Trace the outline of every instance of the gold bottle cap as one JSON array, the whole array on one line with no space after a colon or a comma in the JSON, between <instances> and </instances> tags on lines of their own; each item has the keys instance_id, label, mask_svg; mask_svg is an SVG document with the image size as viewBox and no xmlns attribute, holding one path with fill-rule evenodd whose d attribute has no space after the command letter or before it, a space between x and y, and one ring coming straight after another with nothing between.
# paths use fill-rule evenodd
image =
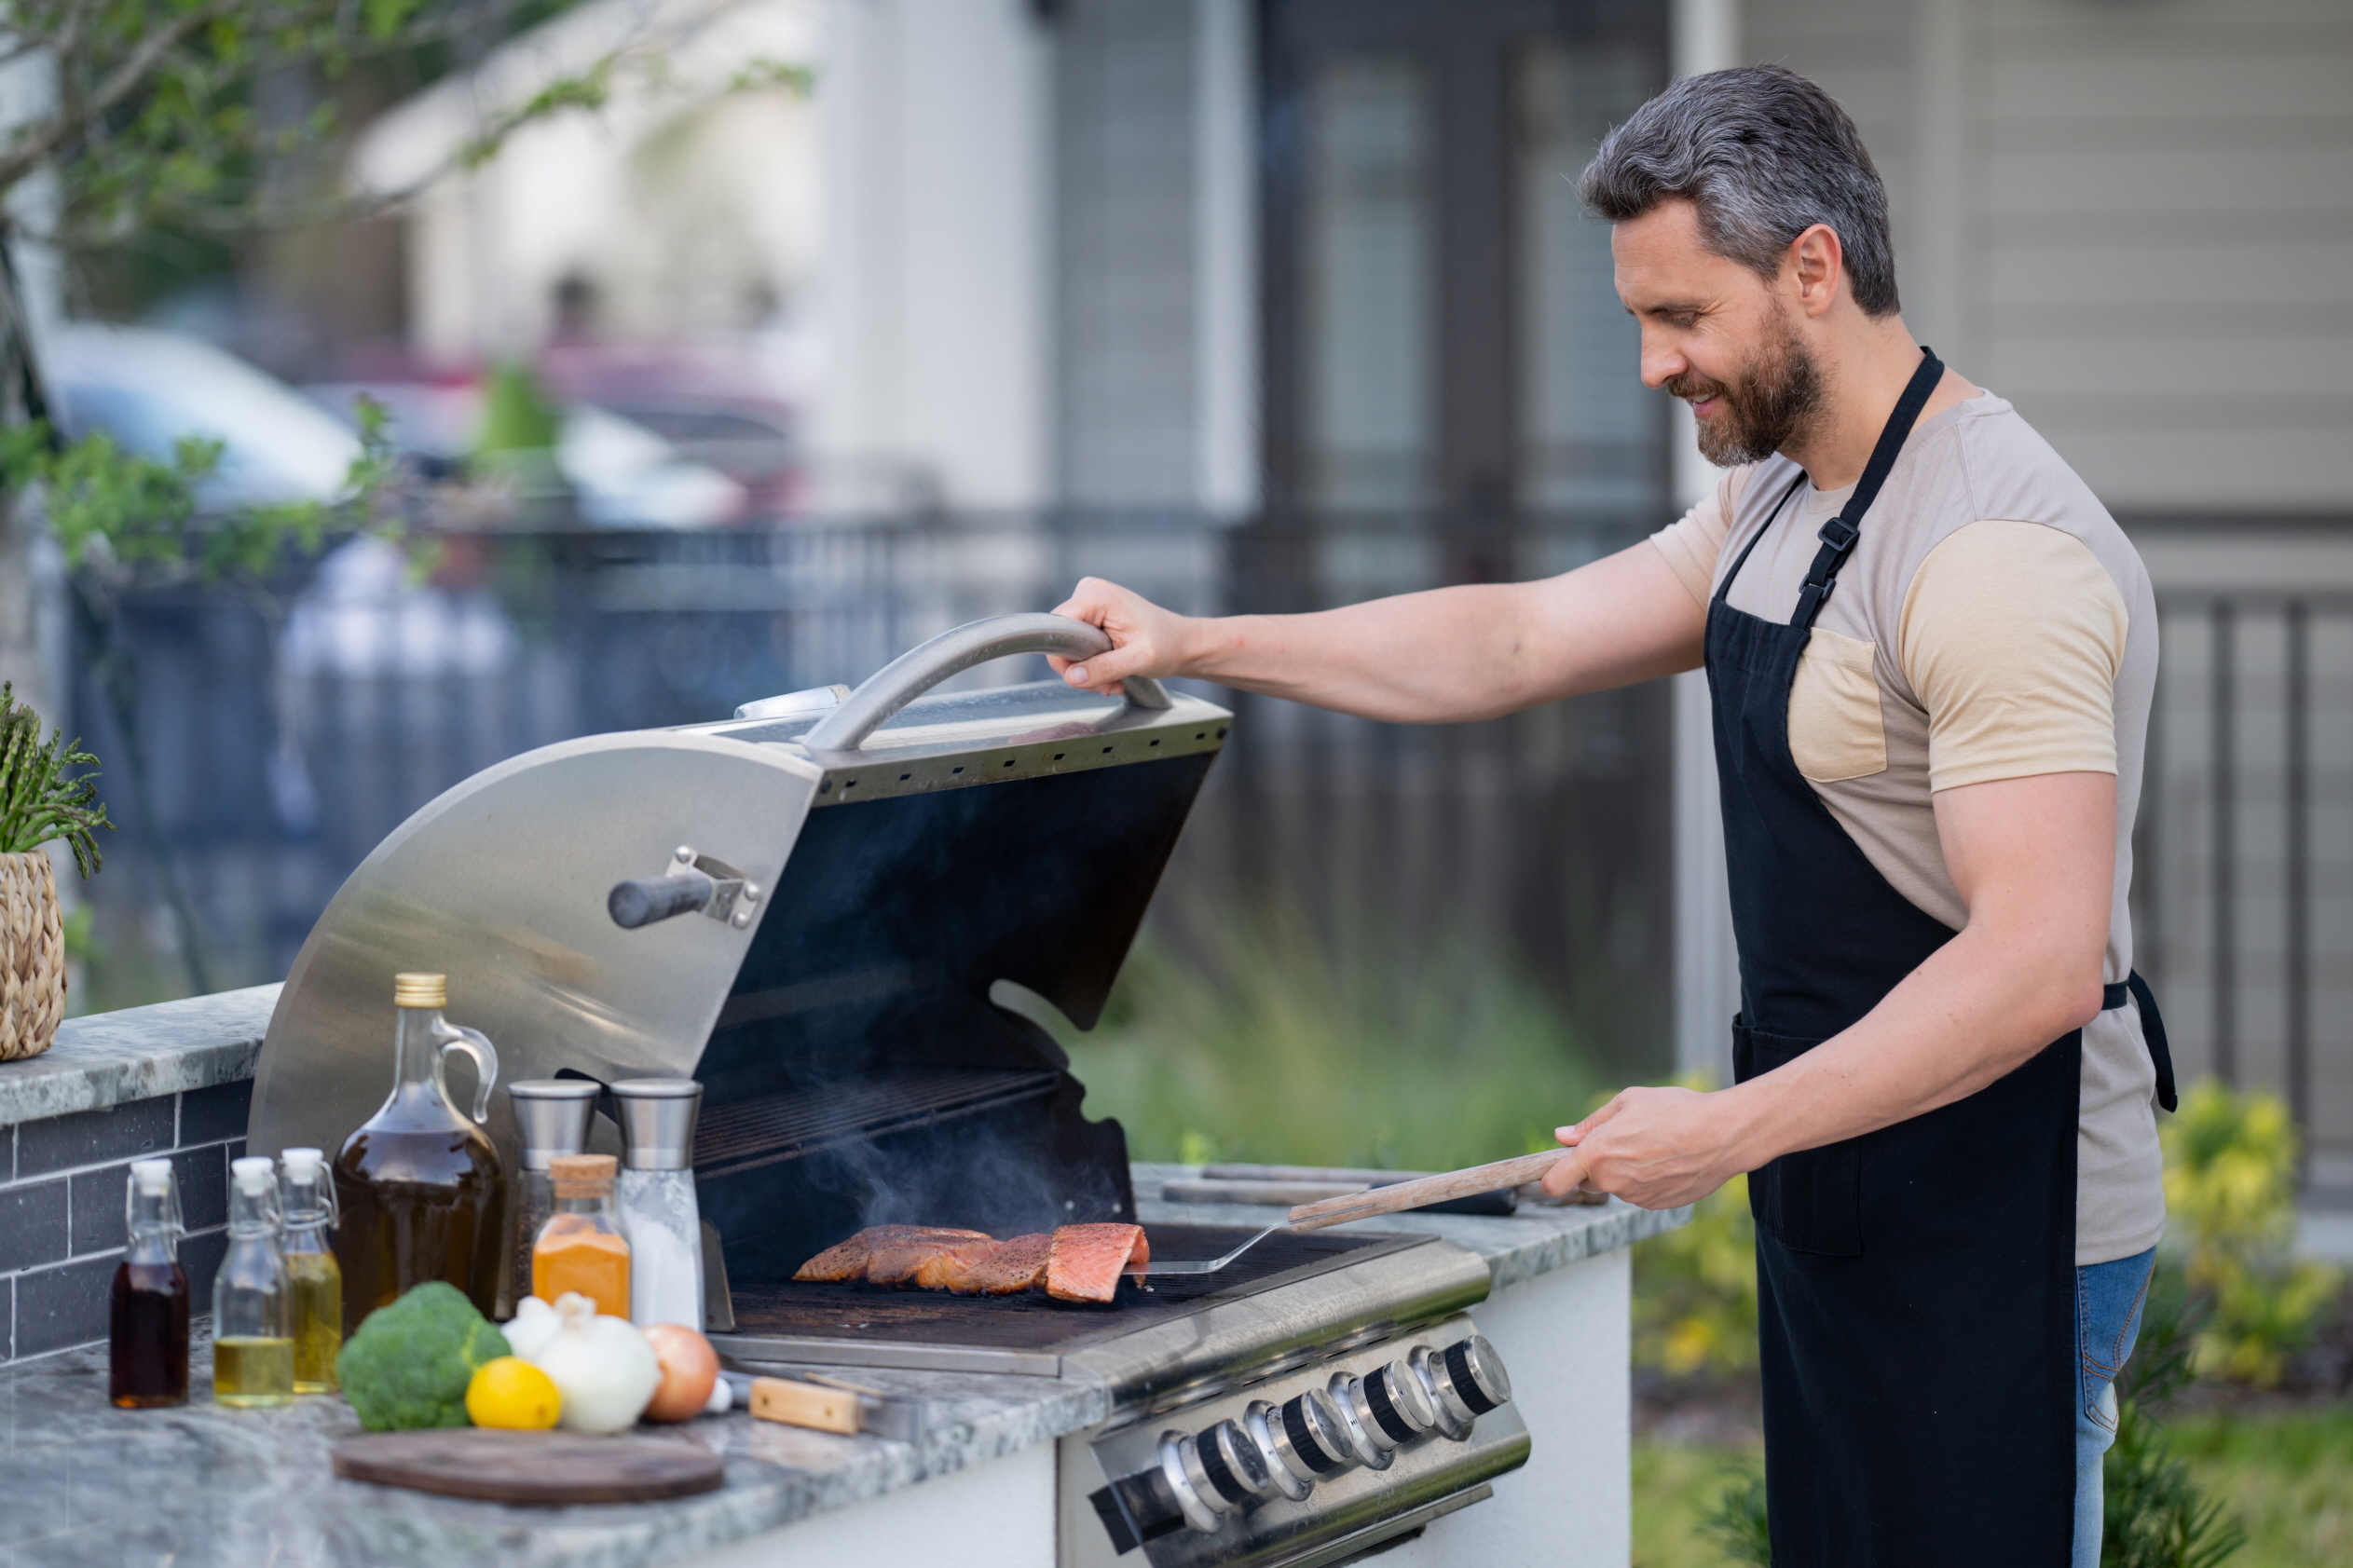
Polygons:
<instances>
[{"instance_id":1,"label":"gold bottle cap","mask_svg":"<svg viewBox=\"0 0 2353 1568\"><path fill-rule=\"evenodd\" d=\"M396 1006L438 1009L446 1007L446 976L441 974L402 973L395 975L394 998Z\"/></svg>"},{"instance_id":2,"label":"gold bottle cap","mask_svg":"<svg viewBox=\"0 0 2353 1568\"><path fill-rule=\"evenodd\" d=\"M608 1154L561 1154L550 1158L548 1170L554 1195L560 1198L583 1198L609 1194L614 1184L618 1166L617 1157Z\"/></svg>"}]
</instances>

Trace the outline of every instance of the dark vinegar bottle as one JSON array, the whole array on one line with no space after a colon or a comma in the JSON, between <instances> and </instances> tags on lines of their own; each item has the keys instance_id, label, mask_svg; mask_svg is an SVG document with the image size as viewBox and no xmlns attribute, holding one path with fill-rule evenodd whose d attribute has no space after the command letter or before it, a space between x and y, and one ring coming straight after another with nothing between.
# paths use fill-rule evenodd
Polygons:
<instances>
[{"instance_id":1,"label":"dark vinegar bottle","mask_svg":"<svg viewBox=\"0 0 2353 1568\"><path fill-rule=\"evenodd\" d=\"M175 1254L183 1228L173 1167L168 1159L136 1161L131 1167L125 1207L130 1245L113 1280L110 1306L110 1400L117 1408L135 1409L178 1406L187 1402L191 1288Z\"/></svg>"}]
</instances>

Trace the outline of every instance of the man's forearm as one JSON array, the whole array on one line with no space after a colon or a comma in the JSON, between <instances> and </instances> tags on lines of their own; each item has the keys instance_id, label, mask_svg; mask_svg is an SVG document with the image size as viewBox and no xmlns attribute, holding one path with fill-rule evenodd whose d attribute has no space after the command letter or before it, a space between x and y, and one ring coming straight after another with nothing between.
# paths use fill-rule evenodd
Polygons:
<instances>
[{"instance_id":1,"label":"man's forearm","mask_svg":"<svg viewBox=\"0 0 2353 1568\"><path fill-rule=\"evenodd\" d=\"M1448 722L1491 717L1580 692L1621 686L1688 667L1696 661L1700 612L1655 550L1646 543L1558 579L1537 583L1459 586L1398 596L1317 613L1186 620L1176 673L1387 722Z\"/></svg>"},{"instance_id":2,"label":"man's forearm","mask_svg":"<svg viewBox=\"0 0 2353 1568\"><path fill-rule=\"evenodd\" d=\"M1981 927L1962 932L1903 981L1857 1024L1783 1067L1724 1092L1722 1109L1730 1121L1734 1169L1753 1169L1779 1154L1829 1144L1888 1126L1967 1097L2009 1072L2100 1010L2097 975L2086 985L2082 967L2004 942Z\"/></svg>"},{"instance_id":3,"label":"man's forearm","mask_svg":"<svg viewBox=\"0 0 2353 1568\"><path fill-rule=\"evenodd\" d=\"M1308 614L1238 616L1188 621L1182 673L1223 685L1391 722L1430 722L1490 716L1542 700L1537 674L1521 658L1527 638L1519 622L1525 611L1513 586L1478 585L1430 591Z\"/></svg>"}]
</instances>

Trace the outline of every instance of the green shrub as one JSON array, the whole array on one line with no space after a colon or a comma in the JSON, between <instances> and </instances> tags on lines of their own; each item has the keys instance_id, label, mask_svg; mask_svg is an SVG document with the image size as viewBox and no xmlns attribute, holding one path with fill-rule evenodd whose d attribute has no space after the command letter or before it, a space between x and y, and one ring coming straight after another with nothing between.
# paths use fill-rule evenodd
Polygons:
<instances>
[{"instance_id":1,"label":"green shrub","mask_svg":"<svg viewBox=\"0 0 2353 1568\"><path fill-rule=\"evenodd\" d=\"M2169 1217L2186 1250L2186 1277L2191 1288L2211 1302L2210 1320L2197 1341L2198 1371L2267 1387L2279 1382L2289 1356L2305 1343L2343 1283L2338 1272L2320 1263L2291 1260L2297 1140L2285 1107L2277 1097L2262 1091L2235 1092L2209 1080L2183 1095L2179 1112L2160 1126L2166 1156L2165 1190Z\"/></svg>"},{"instance_id":2,"label":"green shrub","mask_svg":"<svg viewBox=\"0 0 2353 1568\"><path fill-rule=\"evenodd\" d=\"M1701 1531L1717 1540L1725 1561L1756 1568L1772 1568L1772 1549L1768 1524L1766 1482L1761 1465L1745 1464L1729 1467L1723 1489L1701 1518Z\"/></svg>"}]
</instances>

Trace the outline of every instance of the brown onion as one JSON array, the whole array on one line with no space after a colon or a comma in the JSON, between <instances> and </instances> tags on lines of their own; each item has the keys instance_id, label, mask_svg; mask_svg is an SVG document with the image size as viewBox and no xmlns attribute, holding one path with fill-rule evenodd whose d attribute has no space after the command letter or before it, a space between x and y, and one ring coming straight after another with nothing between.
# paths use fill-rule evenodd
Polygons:
<instances>
[{"instance_id":1,"label":"brown onion","mask_svg":"<svg viewBox=\"0 0 2353 1568\"><path fill-rule=\"evenodd\" d=\"M706 1407L718 1376L719 1361L716 1352L703 1334L680 1324L653 1324L643 1330L661 1369L661 1381L642 1417L650 1422L681 1422L701 1413Z\"/></svg>"}]
</instances>

